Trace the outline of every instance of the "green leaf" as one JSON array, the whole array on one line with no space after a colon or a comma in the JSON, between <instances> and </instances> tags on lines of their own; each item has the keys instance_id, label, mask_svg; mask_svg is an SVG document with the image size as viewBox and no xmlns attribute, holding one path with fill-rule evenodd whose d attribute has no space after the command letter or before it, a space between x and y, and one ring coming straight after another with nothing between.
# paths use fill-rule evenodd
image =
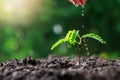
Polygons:
<instances>
[{"instance_id":1,"label":"green leaf","mask_svg":"<svg viewBox=\"0 0 120 80\"><path fill-rule=\"evenodd\" d=\"M68 41L70 37L70 36L72 33L71 29L70 32L69 30L65 37L66 40Z\"/></svg>"},{"instance_id":2,"label":"green leaf","mask_svg":"<svg viewBox=\"0 0 120 80\"><path fill-rule=\"evenodd\" d=\"M52 50L62 43L67 41L65 39L61 39L59 40L54 44L53 45L51 48L51 50Z\"/></svg>"},{"instance_id":3,"label":"green leaf","mask_svg":"<svg viewBox=\"0 0 120 80\"><path fill-rule=\"evenodd\" d=\"M105 42L99 35L92 33L88 33L90 34L86 34L81 37L84 38L92 38L96 40L97 40L103 44L106 44L106 40Z\"/></svg>"},{"instance_id":4,"label":"green leaf","mask_svg":"<svg viewBox=\"0 0 120 80\"><path fill-rule=\"evenodd\" d=\"M68 31L68 32L65 37L65 38L59 40L54 44L53 45L51 48L51 50L52 50L62 43L65 42L67 42L67 45L69 48L76 43L76 37L78 36L79 30L72 30Z\"/></svg>"},{"instance_id":5,"label":"green leaf","mask_svg":"<svg viewBox=\"0 0 120 80\"><path fill-rule=\"evenodd\" d=\"M76 37L78 36L79 30L73 30L70 36L69 41L70 43L74 45L75 43Z\"/></svg>"}]
</instances>

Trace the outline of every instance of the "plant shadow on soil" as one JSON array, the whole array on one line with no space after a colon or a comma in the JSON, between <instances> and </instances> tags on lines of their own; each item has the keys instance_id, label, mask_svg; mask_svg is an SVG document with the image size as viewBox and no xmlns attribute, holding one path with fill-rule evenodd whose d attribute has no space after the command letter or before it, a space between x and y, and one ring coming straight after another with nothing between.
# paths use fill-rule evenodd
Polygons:
<instances>
[{"instance_id":1,"label":"plant shadow on soil","mask_svg":"<svg viewBox=\"0 0 120 80\"><path fill-rule=\"evenodd\" d=\"M80 65L76 65L77 61L78 62L76 58L64 57L60 57L51 55L44 59L34 59L30 57L25 58L25 59L20 60L14 59L16 60L10 60L5 62L1 62L0 65L0 80L120 80L120 59L116 59L112 60L99 58L98 56L94 56L94 55L88 58L84 57L81 57L80 61Z\"/></svg>"}]
</instances>

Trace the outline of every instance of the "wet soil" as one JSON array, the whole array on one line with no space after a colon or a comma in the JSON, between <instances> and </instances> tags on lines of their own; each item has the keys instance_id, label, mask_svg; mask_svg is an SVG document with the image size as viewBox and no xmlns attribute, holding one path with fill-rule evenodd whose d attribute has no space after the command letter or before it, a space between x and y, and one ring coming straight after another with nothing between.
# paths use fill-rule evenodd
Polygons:
<instances>
[{"instance_id":1,"label":"wet soil","mask_svg":"<svg viewBox=\"0 0 120 80\"><path fill-rule=\"evenodd\" d=\"M120 59L109 60L100 58L96 56L92 56L88 58L82 57L81 57L80 61L81 61L79 65L76 63L78 62L77 59L68 57L63 57L51 56L46 57L48 58L42 59L34 59L30 57L26 58L22 60L16 60L18 59L12 60L10 60L5 62L1 62L0 65L0 80L120 80Z\"/></svg>"}]
</instances>

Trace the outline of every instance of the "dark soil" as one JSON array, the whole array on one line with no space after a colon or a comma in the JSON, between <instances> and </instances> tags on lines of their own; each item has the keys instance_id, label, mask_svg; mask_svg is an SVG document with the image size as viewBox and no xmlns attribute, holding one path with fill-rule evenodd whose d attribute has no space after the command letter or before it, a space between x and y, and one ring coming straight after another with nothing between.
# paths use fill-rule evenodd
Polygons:
<instances>
[{"instance_id":1,"label":"dark soil","mask_svg":"<svg viewBox=\"0 0 120 80\"><path fill-rule=\"evenodd\" d=\"M88 58L82 57L81 57L80 61L81 59L80 65L77 65L77 59L75 59L67 57L63 57L49 56L48 58L44 59L34 59L30 57L26 58L22 60L17 60L17 59L4 62L1 62L0 65L0 80L120 80L120 59L110 60L100 58L96 56L92 56Z\"/></svg>"}]
</instances>

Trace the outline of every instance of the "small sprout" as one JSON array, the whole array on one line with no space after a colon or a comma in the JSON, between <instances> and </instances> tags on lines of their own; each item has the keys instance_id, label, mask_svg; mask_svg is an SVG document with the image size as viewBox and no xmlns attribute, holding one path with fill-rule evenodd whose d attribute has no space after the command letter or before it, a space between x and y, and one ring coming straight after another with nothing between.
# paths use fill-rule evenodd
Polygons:
<instances>
[{"instance_id":1,"label":"small sprout","mask_svg":"<svg viewBox=\"0 0 120 80\"><path fill-rule=\"evenodd\" d=\"M106 44L106 40L105 42L99 35L92 33L87 34L83 35L80 37L79 32L79 30L72 30L68 31L68 32L65 37L65 38L59 40L54 44L53 45L51 48L51 50L52 50L62 43L65 42L66 42L68 47L71 47L73 45L78 44L79 53L78 54L78 60L80 65L80 50L82 46L82 40L86 38L91 38L96 40L103 44ZM78 38L79 38L79 41L75 40Z\"/></svg>"}]
</instances>

